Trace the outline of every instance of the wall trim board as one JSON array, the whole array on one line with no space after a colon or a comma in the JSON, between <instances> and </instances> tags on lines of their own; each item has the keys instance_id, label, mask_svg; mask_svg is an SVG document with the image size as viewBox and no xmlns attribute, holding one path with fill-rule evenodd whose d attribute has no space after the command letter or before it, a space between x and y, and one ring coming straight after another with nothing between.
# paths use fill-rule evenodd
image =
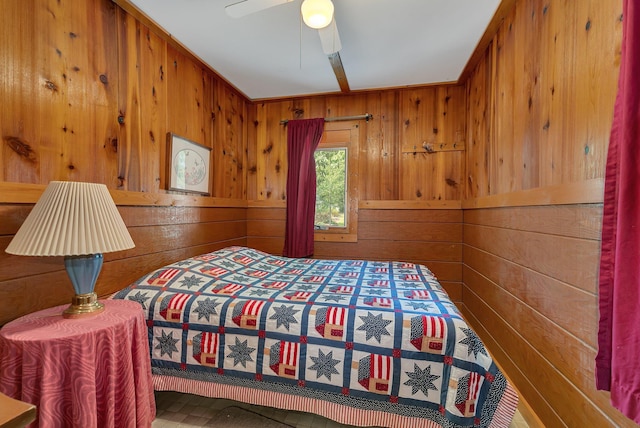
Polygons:
<instances>
[{"instance_id":1,"label":"wall trim board","mask_svg":"<svg viewBox=\"0 0 640 428\"><path fill-rule=\"evenodd\" d=\"M541 187L537 188L471 199L462 200L462 209L494 208L503 207L538 206L598 203L603 203L604 185L604 178L596 178L580 182Z\"/></svg>"},{"instance_id":2,"label":"wall trim board","mask_svg":"<svg viewBox=\"0 0 640 428\"><path fill-rule=\"evenodd\" d=\"M222 207L247 208L247 201L238 199L230 199L190 195L140 192L108 189L117 206L153 206L208 207ZM46 185L8 182L0 182L0 203L14 203L35 204L38 200L46 187Z\"/></svg>"},{"instance_id":3,"label":"wall trim board","mask_svg":"<svg viewBox=\"0 0 640 428\"><path fill-rule=\"evenodd\" d=\"M423 209L470 209L506 207L603 203L604 179L599 178L579 182L545 187L460 201L456 200L426 201L392 200L359 200L359 209L400 210ZM286 208L286 201L272 201L231 199L178 194L139 192L109 189L116 204L122 206L169 206L263 208ZM0 203L36 203L46 186L39 184L0 182Z\"/></svg>"},{"instance_id":4,"label":"wall trim board","mask_svg":"<svg viewBox=\"0 0 640 428\"><path fill-rule=\"evenodd\" d=\"M470 209L510 207L559 205L566 205L596 203L603 203L604 183L604 178L597 178L574 183L562 184L496 195L464 200L436 200L432 201L404 200L359 200L359 209L399 210L422 209ZM246 202L249 208L286 208L286 201L251 200Z\"/></svg>"},{"instance_id":5,"label":"wall trim board","mask_svg":"<svg viewBox=\"0 0 640 428\"><path fill-rule=\"evenodd\" d=\"M247 201L247 208L279 208L286 209L286 200L251 200Z\"/></svg>"},{"instance_id":6,"label":"wall trim board","mask_svg":"<svg viewBox=\"0 0 640 428\"><path fill-rule=\"evenodd\" d=\"M359 209L403 210L418 209L461 209L462 205L460 200L445 200L423 201L399 200L359 200Z\"/></svg>"},{"instance_id":7,"label":"wall trim board","mask_svg":"<svg viewBox=\"0 0 640 428\"><path fill-rule=\"evenodd\" d=\"M432 209L461 209L462 205L460 200L421 201L403 200L360 200L358 205L359 209L401 210ZM286 200L270 201L272 200L251 200L247 202L247 208L286 208Z\"/></svg>"},{"instance_id":8,"label":"wall trim board","mask_svg":"<svg viewBox=\"0 0 640 428\"><path fill-rule=\"evenodd\" d=\"M247 208L247 204L246 200L238 199L230 199L214 197L193 196L187 195L155 193L138 192L114 190L109 190L117 205L134 206L143 206L147 205L160 206L223 207Z\"/></svg>"}]
</instances>

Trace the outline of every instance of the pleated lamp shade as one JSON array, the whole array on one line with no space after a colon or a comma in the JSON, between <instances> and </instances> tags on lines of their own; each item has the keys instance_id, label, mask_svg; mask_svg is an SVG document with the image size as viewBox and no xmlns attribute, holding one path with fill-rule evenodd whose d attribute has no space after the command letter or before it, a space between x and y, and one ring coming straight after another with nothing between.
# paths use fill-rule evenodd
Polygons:
<instances>
[{"instance_id":1,"label":"pleated lamp shade","mask_svg":"<svg viewBox=\"0 0 640 428\"><path fill-rule=\"evenodd\" d=\"M108 190L104 184L77 182L51 181L5 251L11 254L29 256L70 256L94 254L118 251L133 248L135 245L126 227Z\"/></svg>"},{"instance_id":2,"label":"pleated lamp shade","mask_svg":"<svg viewBox=\"0 0 640 428\"><path fill-rule=\"evenodd\" d=\"M96 315L104 311L104 305L98 301L94 288L103 263L103 253L129 249L135 246L129 233L106 186L94 183L53 181L48 186L6 249L7 253L25 256L64 256L65 267L75 291L71 304L62 314L64 318L77 318Z\"/></svg>"}]
</instances>

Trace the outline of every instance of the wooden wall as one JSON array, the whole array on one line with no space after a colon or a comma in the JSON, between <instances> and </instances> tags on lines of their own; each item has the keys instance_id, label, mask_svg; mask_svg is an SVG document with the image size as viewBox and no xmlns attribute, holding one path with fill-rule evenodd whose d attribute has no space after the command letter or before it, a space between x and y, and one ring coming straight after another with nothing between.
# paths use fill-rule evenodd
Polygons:
<instances>
[{"instance_id":1,"label":"wooden wall","mask_svg":"<svg viewBox=\"0 0 640 428\"><path fill-rule=\"evenodd\" d=\"M256 103L250 115L253 128L250 132L256 137L249 140L247 199L278 202L285 199L287 166L286 149L286 128L279 123L285 119L350 116L368 113L374 116L368 123L363 120L360 127L359 167L360 179L358 185L361 200L459 201L463 194L465 118L465 87L461 85L441 85L406 89L375 91L350 95L316 96ZM433 145L436 152L430 155L423 147L424 143ZM440 151L440 144L451 149L454 143L458 143L456 151Z\"/></svg>"},{"instance_id":2,"label":"wooden wall","mask_svg":"<svg viewBox=\"0 0 640 428\"><path fill-rule=\"evenodd\" d=\"M597 347L597 280L601 209L598 204L500 208L464 211L464 304L474 325L479 327L492 352L498 356L506 371L546 426L635 426L609 406L607 394L595 390L594 360Z\"/></svg>"},{"instance_id":3,"label":"wooden wall","mask_svg":"<svg viewBox=\"0 0 640 428\"><path fill-rule=\"evenodd\" d=\"M460 302L462 297L462 211L458 209L386 209L371 203L372 207L359 206L358 241L353 243L335 242L316 242L314 257L328 259L401 260L427 265L438 278L454 301ZM281 254L284 245L285 215L285 208L255 207L248 208L247 219L247 245L273 254Z\"/></svg>"},{"instance_id":4,"label":"wooden wall","mask_svg":"<svg viewBox=\"0 0 640 428\"><path fill-rule=\"evenodd\" d=\"M597 344L597 280L604 169L617 82L621 34L621 2L614 0L591 0L576 2L553 0L518 0L503 21L467 82L468 112L466 199L462 203L464 210L463 267L463 312L482 337L544 426L637 426L610 406L607 393L595 391L594 361Z\"/></svg>"},{"instance_id":5,"label":"wooden wall","mask_svg":"<svg viewBox=\"0 0 640 428\"><path fill-rule=\"evenodd\" d=\"M361 125L359 148L361 200L417 201L410 222L429 222L431 203L451 214L451 221L461 227L459 210L462 187L466 97L464 84L370 92L345 96L323 96L251 103L125 2L90 0L79 5L51 0L24 2L1 1L4 17L29 33L14 31L11 25L2 26L0 85L3 100L11 100L0 105L0 164L4 193L0 198L3 213L21 219L25 209L37 200L38 194L51 179L103 182L113 191L144 192L138 215L165 216L179 205L189 210L190 225L210 222L203 210L208 206L236 208L239 199L281 205L285 197L286 171L286 128L279 123L281 119L324 116L328 117L370 113L374 119ZM212 148L213 156L212 198L184 198L166 191L166 132L172 132ZM395 257L441 263L442 278L460 296L461 264L459 232L445 244L427 234L412 244L416 252L400 251ZM0 279L0 291L16 302L27 292L4 282L30 275L31 262L0 252L0 263L14 271ZM68 295L52 295L40 303L4 314L5 321L22 313L67 300ZM154 223L153 241L174 240L176 231ZM380 254L393 255L399 244L385 241L379 236L376 243ZM322 256L339 258L348 248L326 243ZM21 197L26 183L40 184L29 199ZM118 278L139 277L139 270L132 267L130 272L120 272ZM116 196L121 209L128 209L132 198ZM195 237L181 243L186 248L196 247L202 243ZM2 237L5 248L15 230L7 228ZM227 235L209 236L213 245L228 240ZM455 151L439 151L439 145L460 144ZM424 143L436 146L436 153L427 154ZM236 220L245 219L245 213L235 210ZM150 251L150 241L135 242ZM67 282L63 272L58 269L58 281ZM419 241L432 242L427 252ZM274 253L281 253L281 248L270 247ZM130 252L117 256L126 260ZM159 251L157 260L166 260ZM111 259L107 255L106 272Z\"/></svg>"},{"instance_id":6,"label":"wooden wall","mask_svg":"<svg viewBox=\"0 0 640 428\"><path fill-rule=\"evenodd\" d=\"M233 244L246 245L246 157L248 100L188 52L123 1L122 7L109 0L40 0L26 1L0 0L2 23L0 29L0 221L0 325L23 314L70 301L72 289L61 258L32 258L7 255L4 250L48 182L52 180L89 181L103 183L110 189L136 244L132 250L105 255L105 263L95 290L102 296L121 288L151 269L185 257ZM166 191L166 135L169 131L212 148L211 197L190 196Z\"/></svg>"},{"instance_id":7,"label":"wooden wall","mask_svg":"<svg viewBox=\"0 0 640 428\"><path fill-rule=\"evenodd\" d=\"M248 100L154 26L148 27L139 17L124 10L109 0L68 1L44 0L24 2L0 0L3 24L0 28L0 126L0 181L45 184L52 180L100 181L112 189L160 193L166 188L166 133L172 132L211 148L213 152L212 196L239 199L245 199L246 129L245 120Z\"/></svg>"},{"instance_id":8,"label":"wooden wall","mask_svg":"<svg viewBox=\"0 0 640 428\"><path fill-rule=\"evenodd\" d=\"M467 83L469 106L468 111L466 198L474 198L542 187L579 182L603 177L620 57L621 25L621 2L617 0L588 0L577 2L554 0L519 0L492 40L484 56Z\"/></svg>"},{"instance_id":9,"label":"wooden wall","mask_svg":"<svg viewBox=\"0 0 640 428\"><path fill-rule=\"evenodd\" d=\"M274 253L282 252L286 171L286 128L279 123L283 119L373 114L374 120L361 123L359 147L359 234L357 243L317 242L316 257L333 258L405 259L429 265L494 353L540 420L547 426L634 426L608 404L607 394L593 390L593 361L597 328L596 279L604 165L617 79L621 33L621 2L617 0L503 0L504 22L490 25L487 48L482 48L459 84L251 102L123 1L0 0L3 24L0 28L0 296L0 324L24 313L68 301L71 290L60 259L17 258L3 251L47 182L53 179L104 182L111 190L137 245L135 249L107 255L97 292L107 295L149 270L167 262L231 244L248 245ZM213 148L212 198L166 193L166 132L173 132Z\"/></svg>"},{"instance_id":10,"label":"wooden wall","mask_svg":"<svg viewBox=\"0 0 640 428\"><path fill-rule=\"evenodd\" d=\"M104 254L104 264L96 285L96 293L103 298L123 288L146 273L171 262L218 249L231 245L246 245L246 209L243 201L231 201L211 200L208 205L225 203L226 207L189 206L188 201L178 200L182 206L170 206L169 200L160 204L151 202L133 192L111 191L136 246L132 250ZM32 204L0 204L0 272L0 325L22 315L53 306L70 303L74 291L64 267L63 257L25 257L6 254L4 250L32 208ZM36 199L42 191L41 186L18 186L21 193L31 195ZM0 190L10 193L15 185L5 183L0 186Z\"/></svg>"},{"instance_id":11,"label":"wooden wall","mask_svg":"<svg viewBox=\"0 0 640 428\"><path fill-rule=\"evenodd\" d=\"M315 96L257 102L250 112L252 125L249 130L247 196L249 202L247 245L272 253L281 254L284 242L287 163L286 150L286 127L279 123L285 119L350 116L368 113L374 115L371 121L360 121L358 146L359 172L357 187L359 195L357 242L315 242L315 258L338 259L402 260L426 264L431 268L455 301L461 301L462 245L462 213L459 205L463 194L465 119L466 94L464 85L440 85L403 89L392 89L347 95ZM422 144L435 148L433 153L428 153Z\"/></svg>"}]
</instances>

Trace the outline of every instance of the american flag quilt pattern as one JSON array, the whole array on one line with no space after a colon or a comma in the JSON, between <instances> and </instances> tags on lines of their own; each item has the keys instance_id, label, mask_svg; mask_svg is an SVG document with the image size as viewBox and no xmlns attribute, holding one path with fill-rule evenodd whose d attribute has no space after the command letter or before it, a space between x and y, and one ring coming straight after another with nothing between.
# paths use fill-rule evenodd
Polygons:
<instances>
[{"instance_id":1,"label":"american flag quilt pattern","mask_svg":"<svg viewBox=\"0 0 640 428\"><path fill-rule=\"evenodd\" d=\"M301 395L351 406L393 412L407 416L425 418L444 426L457 427L488 426L507 383L476 334L464 321L456 308L431 272L424 266L410 263L349 260L290 259L243 247L228 248L177 262L146 275L114 297L138 301L147 313L153 373L169 373L183 377Z\"/></svg>"}]
</instances>

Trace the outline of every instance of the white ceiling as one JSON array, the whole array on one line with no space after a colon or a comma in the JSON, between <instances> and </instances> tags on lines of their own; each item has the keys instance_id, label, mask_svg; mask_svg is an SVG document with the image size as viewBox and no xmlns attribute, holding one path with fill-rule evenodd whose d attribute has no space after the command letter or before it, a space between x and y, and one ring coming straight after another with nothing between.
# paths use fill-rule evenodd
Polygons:
<instances>
[{"instance_id":1,"label":"white ceiling","mask_svg":"<svg viewBox=\"0 0 640 428\"><path fill-rule=\"evenodd\" d=\"M299 95L340 92L339 86L327 56L323 53L317 30L310 29L301 22L299 0L270 8L239 19L228 17L223 8L239 0L128 0L250 99L278 98ZM501 0L334 0L335 18L342 44L340 55L351 91L456 81L494 14Z\"/></svg>"}]
</instances>

